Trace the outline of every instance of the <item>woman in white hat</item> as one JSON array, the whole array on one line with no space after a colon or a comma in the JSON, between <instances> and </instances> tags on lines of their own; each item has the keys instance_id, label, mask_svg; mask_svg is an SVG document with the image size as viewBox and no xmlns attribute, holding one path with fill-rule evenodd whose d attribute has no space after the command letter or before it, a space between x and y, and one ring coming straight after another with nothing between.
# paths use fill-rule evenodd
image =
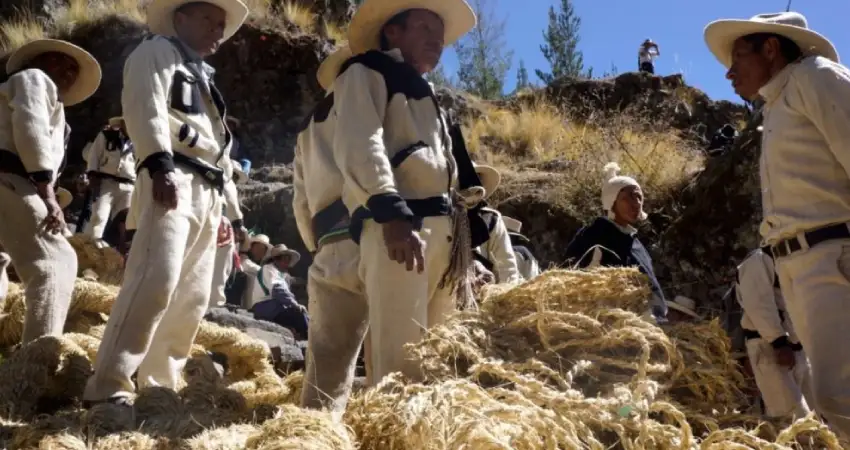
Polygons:
<instances>
[{"instance_id":1,"label":"woman in white hat","mask_svg":"<svg viewBox=\"0 0 850 450\"><path fill-rule=\"evenodd\" d=\"M136 161L132 144L126 133L126 128L122 117L113 117L95 139L83 152L87 163L86 176L93 200L90 218L82 232L93 240L99 248L108 246L104 240L104 236L108 223L116 218L119 214L129 208L136 178Z\"/></svg>"},{"instance_id":2,"label":"woman in white hat","mask_svg":"<svg viewBox=\"0 0 850 450\"><path fill-rule=\"evenodd\" d=\"M278 244L271 249L262 262L261 270L257 275L257 282L254 287L252 311L256 319L274 322L292 330L297 340L307 339L308 333L308 319L305 308L298 303L290 288L290 277L288 270L300 261L300 254L282 244Z\"/></svg>"},{"instance_id":3,"label":"woman in white hat","mask_svg":"<svg viewBox=\"0 0 850 450\"><path fill-rule=\"evenodd\" d=\"M509 234L501 215L497 210L485 206L479 211L488 228L488 240L475 249L475 257L485 268L493 273L497 283L517 283L522 281L517 265L517 260L511 243ZM501 174L494 168L487 165L472 163L477 175L485 192L485 199L493 194L500 184Z\"/></svg>"},{"instance_id":4,"label":"woman in white hat","mask_svg":"<svg viewBox=\"0 0 850 450\"><path fill-rule=\"evenodd\" d=\"M65 107L80 103L94 93L99 86L101 75L99 64L88 52L65 41L42 39L23 45L9 57L6 66L7 80L0 85L0 201L5 215L0 222L0 243L15 262L17 273L25 286L27 308L23 336L24 343L45 335L58 335L62 333L77 271L76 254L64 235L68 232L63 213L54 189L65 154Z\"/></svg>"},{"instance_id":5,"label":"woman in white hat","mask_svg":"<svg viewBox=\"0 0 850 450\"><path fill-rule=\"evenodd\" d=\"M241 244L240 249L240 261L241 271L245 278L244 285L238 282L236 288L241 290L240 303L243 308L250 309L253 305L253 294L255 287L257 275L260 271L263 260L273 246L268 236L264 234L249 235Z\"/></svg>"},{"instance_id":6,"label":"woman in white hat","mask_svg":"<svg viewBox=\"0 0 850 450\"><path fill-rule=\"evenodd\" d=\"M140 387L159 386L177 389L181 381L183 368L202 317L208 306L212 284L218 231L222 225L224 173L231 137L224 120L226 109L224 100L213 79L214 69L204 61L240 28L248 14L248 8L239 0L153 0L146 9L147 24L153 34L138 45L125 61L122 95L123 117L139 163L139 171L131 204L137 224L126 266L124 282L113 307L92 374L83 396L86 405L103 401L125 405L137 387L131 378L135 372Z\"/></svg>"},{"instance_id":7,"label":"woman in white hat","mask_svg":"<svg viewBox=\"0 0 850 450\"><path fill-rule=\"evenodd\" d=\"M850 70L840 64L835 46L824 36L809 28L805 17L795 11L758 15L749 19L726 19L713 22L705 28L705 41L714 55L728 70L726 75L739 95L749 99L763 98L763 131L760 165L763 218L759 233L773 255L791 320L811 364L815 408L842 439L850 442L850 347L835 344L846 340L846 324L850 322L850 211L850 119Z\"/></svg>"},{"instance_id":8,"label":"woman in white hat","mask_svg":"<svg viewBox=\"0 0 850 450\"><path fill-rule=\"evenodd\" d=\"M649 277L653 294L651 302L652 315L663 322L668 310L662 288L655 276L651 256L637 237L636 225L648 217L643 209L644 196L641 187L634 178L618 175L620 168L616 163L608 163L604 170L604 181L601 194L602 205L606 214L580 230L569 245L566 253L567 259L573 265L580 268L590 268L598 266L613 267L636 266Z\"/></svg>"},{"instance_id":9,"label":"woman in white hat","mask_svg":"<svg viewBox=\"0 0 850 450\"><path fill-rule=\"evenodd\" d=\"M360 270L369 304L372 359L375 381L396 370L414 378L422 377L420 368L407 357L404 345L421 340L422 331L442 321L447 313L455 310L454 295L466 273L468 249L461 249L462 239L455 237L451 194L455 183L455 166L446 125L431 88L422 76L435 68L439 62L444 46L452 44L475 26L476 18L470 6L462 0L365 0L349 24L348 42L354 57L345 63L333 84L334 106L334 159L345 179L343 198L352 217L351 235L360 245ZM398 301L400 291L408 299L404 302Z\"/></svg>"}]
</instances>

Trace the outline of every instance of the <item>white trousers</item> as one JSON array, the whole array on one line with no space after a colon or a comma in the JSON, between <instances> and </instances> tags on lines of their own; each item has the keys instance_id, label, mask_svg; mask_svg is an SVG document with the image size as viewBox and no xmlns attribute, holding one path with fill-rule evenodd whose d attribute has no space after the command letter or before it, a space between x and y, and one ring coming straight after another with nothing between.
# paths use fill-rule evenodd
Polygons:
<instances>
[{"instance_id":1,"label":"white trousers","mask_svg":"<svg viewBox=\"0 0 850 450\"><path fill-rule=\"evenodd\" d=\"M84 395L84 400L97 401L117 396L127 396L136 389L130 377L138 370L139 387L160 386L177 390L183 369L201 320L207 309L212 282L218 228L222 212L222 201L219 193L200 178L178 166L175 171L178 179L178 206L176 210L167 210L153 200L151 179L145 170L137 179L137 192L134 199L138 215L137 229L127 262L124 282L111 312L97 356L93 374L88 381Z\"/></svg>"},{"instance_id":2,"label":"white trousers","mask_svg":"<svg viewBox=\"0 0 850 450\"><path fill-rule=\"evenodd\" d=\"M769 417L788 417L799 418L804 417L811 412L806 400L811 397L810 390L810 367L804 351L795 352L796 362L794 369L790 370L777 364L772 346L761 338L747 340L746 346L756 382L762 397L765 408L764 414Z\"/></svg>"},{"instance_id":3,"label":"white trousers","mask_svg":"<svg viewBox=\"0 0 850 450\"><path fill-rule=\"evenodd\" d=\"M23 334L24 343L46 335L57 336L62 334L77 274L78 263L75 251L64 234L51 234L41 227L47 215L47 208L44 202L38 195L35 187L29 180L17 175L0 173L0 210L2 214L0 221L0 243L11 258L17 274L25 288L26 310Z\"/></svg>"},{"instance_id":4,"label":"white trousers","mask_svg":"<svg viewBox=\"0 0 850 450\"><path fill-rule=\"evenodd\" d=\"M91 219L86 225L84 234L94 239L100 239L102 238L108 222L111 219L119 212L130 207L131 199L134 189L134 185L127 183L120 183L114 180L107 178L101 180L99 196L97 198L92 207Z\"/></svg>"},{"instance_id":5,"label":"white trousers","mask_svg":"<svg viewBox=\"0 0 850 450\"><path fill-rule=\"evenodd\" d=\"M317 409L328 409L337 421L342 418L351 390L357 359L368 325L368 308L363 285L359 277L360 247L349 239L321 246L316 254L308 273L308 288L310 319L308 334L308 352L302 396L302 406Z\"/></svg>"},{"instance_id":6,"label":"white trousers","mask_svg":"<svg viewBox=\"0 0 850 450\"><path fill-rule=\"evenodd\" d=\"M236 248L236 244L232 241L231 244L226 245L215 250L215 260L209 307L223 306L226 302L226 298L225 289L227 281L233 269L233 253Z\"/></svg>"},{"instance_id":7,"label":"white trousers","mask_svg":"<svg viewBox=\"0 0 850 450\"><path fill-rule=\"evenodd\" d=\"M850 317L850 240L835 240L822 243L812 248L778 259L776 263L782 291L791 320L808 357L811 367L811 386L814 405L810 405L827 420L830 427L843 439L850 440L850 345L845 345Z\"/></svg>"},{"instance_id":8,"label":"white trousers","mask_svg":"<svg viewBox=\"0 0 850 450\"><path fill-rule=\"evenodd\" d=\"M388 374L399 371L415 380L421 379L422 374L418 364L411 360L402 346L406 344L419 342L428 328L442 323L447 316L456 310L455 299L448 289L439 289L438 285L450 262L452 242L452 226L450 217L429 217L424 219L423 229L419 233L425 244L425 270L421 273L406 270L406 266L390 259L384 241L381 225L371 220L365 221L361 237L359 273L364 284L369 306L369 331L371 343L371 379L377 383Z\"/></svg>"}]
</instances>

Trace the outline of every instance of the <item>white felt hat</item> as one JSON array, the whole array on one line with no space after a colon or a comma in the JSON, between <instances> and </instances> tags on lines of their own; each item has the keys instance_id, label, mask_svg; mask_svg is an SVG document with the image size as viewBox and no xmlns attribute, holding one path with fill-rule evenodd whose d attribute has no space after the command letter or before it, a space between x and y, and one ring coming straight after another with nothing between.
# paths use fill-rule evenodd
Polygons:
<instances>
[{"instance_id":1,"label":"white felt hat","mask_svg":"<svg viewBox=\"0 0 850 450\"><path fill-rule=\"evenodd\" d=\"M522 222L516 219L502 215L502 220L508 232L513 233L520 234L522 226Z\"/></svg>"},{"instance_id":2,"label":"white felt hat","mask_svg":"<svg viewBox=\"0 0 850 450\"><path fill-rule=\"evenodd\" d=\"M371 50L378 50L380 46L380 38L381 30L388 21L399 13L413 9L425 9L433 12L442 18L445 30L444 41L445 46L451 45L468 32L476 25L476 17L473 10L465 0L365 0L356 12L350 23L348 35L349 43L354 54L359 54Z\"/></svg>"},{"instance_id":3,"label":"white felt hat","mask_svg":"<svg viewBox=\"0 0 850 450\"><path fill-rule=\"evenodd\" d=\"M186 4L198 2L198 0L154 0L147 8L147 23L151 33L167 36L176 36L173 19L175 11L180 7ZM240 0L200 0L204 3L215 5L225 11L226 17L225 28L221 42L227 41L236 33L248 17L249 11L248 7Z\"/></svg>"},{"instance_id":4,"label":"white felt hat","mask_svg":"<svg viewBox=\"0 0 850 450\"><path fill-rule=\"evenodd\" d=\"M77 46L65 41L53 39L39 39L27 43L11 54L6 65L6 73L10 74L23 68L36 57L42 54L50 52L58 52L69 56L75 60L79 67L79 72L75 82L61 100L65 106L71 106L79 103L90 97L98 88L101 82L102 74L100 66L96 59L87 51Z\"/></svg>"},{"instance_id":5,"label":"white felt hat","mask_svg":"<svg viewBox=\"0 0 850 450\"><path fill-rule=\"evenodd\" d=\"M482 185L486 192L486 197L489 197L493 194L500 184L501 176L500 172L496 169L488 165L478 164L473 162L474 169L480 180Z\"/></svg>"},{"instance_id":6,"label":"white felt hat","mask_svg":"<svg viewBox=\"0 0 850 450\"><path fill-rule=\"evenodd\" d=\"M113 117L108 120L108 124L113 127L118 127L124 124L124 120L123 116L115 116L117 117Z\"/></svg>"},{"instance_id":7,"label":"white felt hat","mask_svg":"<svg viewBox=\"0 0 850 450\"><path fill-rule=\"evenodd\" d=\"M714 21L707 25L704 31L704 38L707 45L716 58L727 68L731 67L734 42L741 37L757 33L772 33L788 38L797 44L805 56L817 55L825 57L835 62L839 62L838 52L834 46L827 38L808 28L807 19L801 14L794 12L759 14L747 20L741 19L726 19Z\"/></svg>"},{"instance_id":8,"label":"white felt hat","mask_svg":"<svg viewBox=\"0 0 850 450\"><path fill-rule=\"evenodd\" d=\"M274 259L281 256L288 255L290 256L290 266L294 266L296 264L300 261L300 253L294 250L290 249L284 244L278 244L271 248L267 253L263 260L263 264Z\"/></svg>"},{"instance_id":9,"label":"white felt hat","mask_svg":"<svg viewBox=\"0 0 850 450\"><path fill-rule=\"evenodd\" d=\"M344 63L353 56L350 48L346 45L337 49L326 58L320 65L317 71L317 79L321 87L326 91L330 89L338 75L341 68Z\"/></svg>"},{"instance_id":10,"label":"white felt hat","mask_svg":"<svg viewBox=\"0 0 850 450\"><path fill-rule=\"evenodd\" d=\"M682 296L676 296L674 300L665 302L669 309L675 310L697 319L702 319L695 311L696 307L696 302L692 299Z\"/></svg>"},{"instance_id":11,"label":"white felt hat","mask_svg":"<svg viewBox=\"0 0 850 450\"><path fill-rule=\"evenodd\" d=\"M604 180L601 195L601 200L603 208L611 215L613 207L621 190L627 187L634 186L640 188L639 184L634 178L618 175L620 168L618 164L612 162L607 164L604 168ZM641 211L638 220L645 220L647 216L645 212Z\"/></svg>"}]
</instances>

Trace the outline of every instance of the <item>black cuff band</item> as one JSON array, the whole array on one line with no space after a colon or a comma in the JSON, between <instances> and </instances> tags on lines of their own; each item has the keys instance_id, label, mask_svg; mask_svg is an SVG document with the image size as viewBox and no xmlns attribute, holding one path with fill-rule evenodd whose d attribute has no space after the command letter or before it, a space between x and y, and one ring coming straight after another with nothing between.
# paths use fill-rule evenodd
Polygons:
<instances>
[{"instance_id":1,"label":"black cuff band","mask_svg":"<svg viewBox=\"0 0 850 450\"><path fill-rule=\"evenodd\" d=\"M28 173L31 180L36 183L50 183L53 179L53 172L49 170L44 171L40 171L32 172Z\"/></svg>"},{"instance_id":2,"label":"black cuff band","mask_svg":"<svg viewBox=\"0 0 850 450\"><path fill-rule=\"evenodd\" d=\"M174 170L174 162L171 154L166 152L158 152L147 157L140 166L140 168L146 168L151 176L152 176L160 172L170 172Z\"/></svg>"},{"instance_id":3,"label":"black cuff band","mask_svg":"<svg viewBox=\"0 0 850 450\"><path fill-rule=\"evenodd\" d=\"M231 222L231 224L232 228L237 229L242 228L244 224L244 223L242 219L238 219Z\"/></svg>"},{"instance_id":4,"label":"black cuff band","mask_svg":"<svg viewBox=\"0 0 850 450\"><path fill-rule=\"evenodd\" d=\"M408 206L403 198L397 194L391 193L387 194L379 194L371 196L368 200L366 206L372 214L374 220L378 223L387 223L394 220L413 220L414 214Z\"/></svg>"},{"instance_id":5,"label":"black cuff band","mask_svg":"<svg viewBox=\"0 0 850 450\"><path fill-rule=\"evenodd\" d=\"M790 347L791 345L790 341L788 340L787 336L782 336L778 338L771 342L771 346L775 349L778 349L784 347Z\"/></svg>"}]
</instances>

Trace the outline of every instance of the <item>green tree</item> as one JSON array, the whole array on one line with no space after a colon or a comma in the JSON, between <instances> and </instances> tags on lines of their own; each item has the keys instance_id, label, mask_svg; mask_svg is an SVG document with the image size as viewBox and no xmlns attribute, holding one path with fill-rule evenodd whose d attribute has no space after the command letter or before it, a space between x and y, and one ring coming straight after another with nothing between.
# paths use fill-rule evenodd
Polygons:
<instances>
[{"instance_id":1,"label":"green tree","mask_svg":"<svg viewBox=\"0 0 850 450\"><path fill-rule=\"evenodd\" d=\"M529 75L522 58L519 62L519 66L517 72L516 92L526 88L530 87Z\"/></svg>"},{"instance_id":2,"label":"green tree","mask_svg":"<svg viewBox=\"0 0 850 450\"><path fill-rule=\"evenodd\" d=\"M432 83L437 87L445 87L454 88L456 83L450 77L446 75L442 64L439 64L435 69L430 72L425 76L428 81Z\"/></svg>"},{"instance_id":3,"label":"green tree","mask_svg":"<svg viewBox=\"0 0 850 450\"><path fill-rule=\"evenodd\" d=\"M576 14L571 0L561 0L560 11L556 12L554 6L549 8L549 21L547 29L543 32L544 44L540 46L540 50L550 64L551 72L536 70L536 74L544 83L548 84L562 76L580 77L585 75L582 52L578 48L581 19Z\"/></svg>"},{"instance_id":4,"label":"green tree","mask_svg":"<svg viewBox=\"0 0 850 450\"><path fill-rule=\"evenodd\" d=\"M475 28L455 45L459 64L458 77L459 86L465 90L486 99L494 99L502 96L506 74L510 68L513 52L507 49L504 39L505 21L497 19L491 0L473 0L472 4L478 19Z\"/></svg>"}]
</instances>

